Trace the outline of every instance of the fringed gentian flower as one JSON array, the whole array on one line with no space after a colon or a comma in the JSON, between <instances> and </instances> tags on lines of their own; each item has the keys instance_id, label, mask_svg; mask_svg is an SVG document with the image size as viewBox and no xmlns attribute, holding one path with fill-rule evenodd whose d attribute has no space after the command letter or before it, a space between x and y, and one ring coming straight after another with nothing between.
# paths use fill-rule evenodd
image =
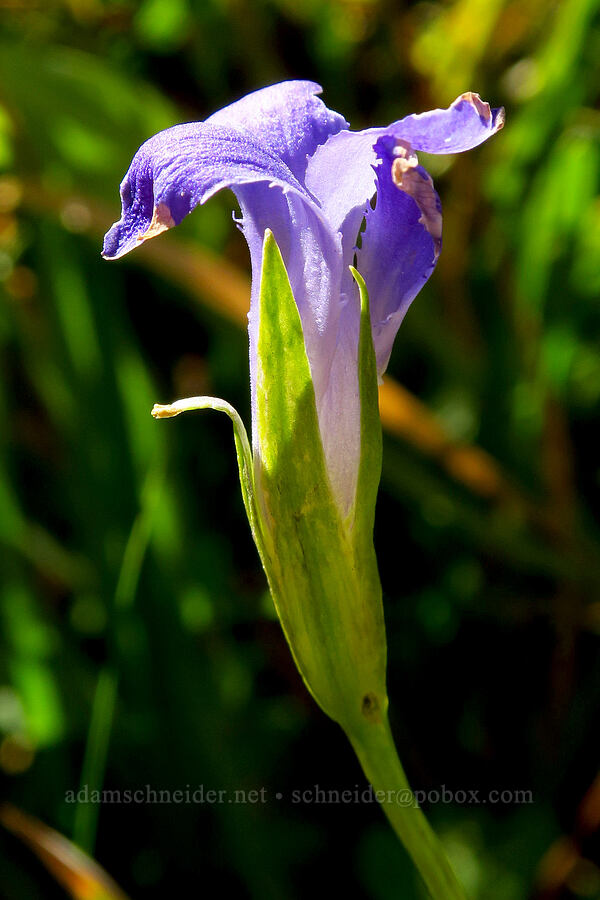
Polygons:
<instances>
[{"instance_id":1,"label":"fringed gentian flower","mask_svg":"<svg viewBox=\"0 0 600 900\"><path fill-rule=\"evenodd\" d=\"M380 429L377 408L377 383L386 369L397 330L408 308L433 271L441 249L442 221L440 202L430 176L419 163L416 153L451 154L474 148L503 127L503 110L493 110L474 93L464 93L448 108L405 117L385 127L352 132L344 118L322 104L317 84L295 80L259 90L200 122L175 126L151 138L138 150L121 185L122 217L106 234L103 256L114 260L174 225L224 187L234 191L243 215L239 224L250 248L253 275L249 314L252 451L239 416L223 401L199 397L155 409L157 416L208 406L226 411L233 418L245 505L283 628L301 673L320 705L345 729L371 782L379 789L399 789L407 785L389 733L385 681L386 647L379 580L372 542L373 513L380 472ZM457 898L463 895L419 810L391 804L384 809L415 860L434 897Z\"/></svg>"},{"instance_id":2,"label":"fringed gentian flower","mask_svg":"<svg viewBox=\"0 0 600 900\"><path fill-rule=\"evenodd\" d=\"M440 251L442 226L440 202L429 175L418 163L417 150L435 154L457 153L479 145L503 126L502 110L493 110L474 93L463 94L447 109L409 116L386 127L352 132L342 116L327 109L318 96L321 87L311 82L285 82L248 95L202 122L179 125L154 136L139 149L121 186L123 215L106 236L103 255L113 260L181 221L191 210L225 187L234 190L242 211L241 225L251 251L253 282L249 321L252 397L256 383L257 308L265 229L270 229L279 245L299 311L314 385L328 472L340 509L347 515L354 501L360 449L358 422L357 347L359 312L358 292L348 269L355 259L368 288L378 374L385 372L395 335L410 303L432 273ZM357 249L361 224L367 220Z\"/></svg>"}]
</instances>

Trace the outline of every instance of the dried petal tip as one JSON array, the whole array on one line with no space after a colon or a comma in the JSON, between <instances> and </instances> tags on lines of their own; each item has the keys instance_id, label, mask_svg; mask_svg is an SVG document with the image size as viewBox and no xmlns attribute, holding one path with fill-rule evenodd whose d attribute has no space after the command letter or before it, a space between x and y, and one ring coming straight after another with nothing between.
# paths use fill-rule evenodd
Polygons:
<instances>
[{"instance_id":1,"label":"dried petal tip","mask_svg":"<svg viewBox=\"0 0 600 900\"><path fill-rule=\"evenodd\" d=\"M418 159L409 142L399 139L394 143L393 154L394 160L392 170L394 180L397 185L401 186L402 175L406 173L409 169L414 168L418 165ZM395 170L399 179L397 182L394 171Z\"/></svg>"},{"instance_id":2,"label":"dried petal tip","mask_svg":"<svg viewBox=\"0 0 600 900\"><path fill-rule=\"evenodd\" d=\"M471 105L476 111L485 125L492 125L493 131L498 131L503 128L505 121L505 109L501 107L492 111L490 104L482 100L479 94L474 92L469 91L462 94L453 102L452 107L454 107L465 101Z\"/></svg>"},{"instance_id":3,"label":"dried petal tip","mask_svg":"<svg viewBox=\"0 0 600 900\"><path fill-rule=\"evenodd\" d=\"M159 203L155 208L153 217L147 230L143 233L137 236L137 241L141 243L160 234L176 225L169 208L165 203Z\"/></svg>"},{"instance_id":4,"label":"dried petal tip","mask_svg":"<svg viewBox=\"0 0 600 900\"><path fill-rule=\"evenodd\" d=\"M439 255L441 248L442 226L442 218L439 200L434 188L432 179L423 167L419 166L417 158L410 145L404 141L398 141L393 151L394 157L392 165L392 180L395 185L411 197L416 203L421 213L419 222L429 232L434 243L435 259Z\"/></svg>"}]
</instances>

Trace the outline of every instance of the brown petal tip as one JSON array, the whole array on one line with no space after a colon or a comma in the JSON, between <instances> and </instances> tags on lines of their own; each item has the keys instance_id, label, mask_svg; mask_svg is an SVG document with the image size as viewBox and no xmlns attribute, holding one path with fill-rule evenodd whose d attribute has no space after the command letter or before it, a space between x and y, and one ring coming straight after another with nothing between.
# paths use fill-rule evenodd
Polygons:
<instances>
[{"instance_id":1,"label":"brown petal tip","mask_svg":"<svg viewBox=\"0 0 600 900\"><path fill-rule=\"evenodd\" d=\"M155 208L152 220L147 230L142 234L137 236L137 241L141 243L156 236L169 229L175 226L175 222L171 215L169 207L164 203L159 203Z\"/></svg>"}]
</instances>

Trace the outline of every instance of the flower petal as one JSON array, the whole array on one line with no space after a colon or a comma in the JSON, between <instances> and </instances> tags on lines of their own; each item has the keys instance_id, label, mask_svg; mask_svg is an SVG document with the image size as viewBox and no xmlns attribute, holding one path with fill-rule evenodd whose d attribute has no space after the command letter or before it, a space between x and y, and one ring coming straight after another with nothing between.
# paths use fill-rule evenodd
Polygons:
<instances>
[{"instance_id":1,"label":"flower petal","mask_svg":"<svg viewBox=\"0 0 600 900\"><path fill-rule=\"evenodd\" d=\"M361 247L357 252L358 268L365 279L369 293L371 317L378 375L382 375L386 368L397 331L410 304L432 273L440 251L442 222L440 201L427 172L420 166L408 143L386 136L377 142L374 149L380 161L375 170L377 181L377 198L375 208L368 207Z\"/></svg>"},{"instance_id":2,"label":"flower petal","mask_svg":"<svg viewBox=\"0 0 600 900\"><path fill-rule=\"evenodd\" d=\"M344 271L340 237L330 229L317 208L292 190L284 194L278 187L269 188L263 184L249 184L236 188L236 193L243 215L242 228L250 249L252 265L252 293L249 318L250 362L253 424L256 422L256 387L259 296L264 236L267 227L272 231L281 252L301 318L306 349L310 365L325 454L332 487L340 508L347 511L353 503L359 445L359 432L348 424L354 421L351 410L344 405L344 416L340 415L339 404L342 395L332 390L333 368L339 369L340 355L340 334L346 343L350 337L345 323L349 317L341 295ZM353 453L345 456L340 451L341 431L351 432L344 444L348 444L356 437ZM357 390L348 394L348 402L358 406ZM339 405L332 417L330 399L333 395ZM344 387L344 392L356 374L355 367ZM256 427L252 428L254 447L257 452ZM358 326L358 307L354 312L356 335Z\"/></svg>"},{"instance_id":3,"label":"flower petal","mask_svg":"<svg viewBox=\"0 0 600 900\"><path fill-rule=\"evenodd\" d=\"M377 160L373 146L378 137L365 132L342 131L328 139L326 143L318 148L308 163L305 181L306 186L318 201L333 230L343 233L344 258L349 266L352 261L356 241L366 205L375 192L376 180L373 167Z\"/></svg>"},{"instance_id":4,"label":"flower petal","mask_svg":"<svg viewBox=\"0 0 600 900\"><path fill-rule=\"evenodd\" d=\"M303 181L308 157L313 155L317 147L325 142L328 137L348 127L346 120L339 114L328 109L316 95L321 93L322 89L318 84L308 81L287 81L255 91L212 115L206 122L212 124L245 131L264 148L282 160L299 181Z\"/></svg>"},{"instance_id":5,"label":"flower petal","mask_svg":"<svg viewBox=\"0 0 600 900\"><path fill-rule=\"evenodd\" d=\"M440 109L408 116L385 127L367 129L360 132L342 131L329 138L326 143L318 147L308 164L305 181L306 187L318 200L333 229L342 231L346 259L353 249L366 205L375 192L375 177L372 168L378 160L374 147L378 139L386 135L409 142L414 150L438 154L445 154L465 151L483 142L504 126L504 109L493 109L476 94L470 92L462 95L447 109Z\"/></svg>"},{"instance_id":6,"label":"flower petal","mask_svg":"<svg viewBox=\"0 0 600 900\"><path fill-rule=\"evenodd\" d=\"M489 104L481 100L479 94L468 92L458 97L448 109L438 109L423 113L410 115L391 125L385 131L400 139L410 142L414 150L435 154L446 154L466 151L481 144L504 126L505 116L503 108L491 109Z\"/></svg>"},{"instance_id":7,"label":"flower petal","mask_svg":"<svg viewBox=\"0 0 600 900\"><path fill-rule=\"evenodd\" d=\"M343 517L347 516L354 507L359 470L361 449L359 380L358 375L358 346L360 322L360 310L358 292L356 288L352 294L347 296L345 304L340 311L335 347L324 391L318 399L318 411L324 450L332 488Z\"/></svg>"},{"instance_id":8,"label":"flower petal","mask_svg":"<svg viewBox=\"0 0 600 900\"><path fill-rule=\"evenodd\" d=\"M265 229L270 228L281 250L302 320L305 341L312 371L317 402L326 391L337 340L342 272L341 239L329 226L317 204L279 155L289 159L300 174L308 153L327 133L345 123L313 96L316 85L304 85L297 128L286 125L286 115L292 115L293 109L281 112L280 130L258 119L252 121L251 108L257 118L259 113L248 97L204 122L173 127L148 140L137 152L121 186L123 208L121 220L106 235L103 256L113 259L123 255L144 241L179 223L197 204L203 203L221 188L231 188L236 194L243 212L242 227L251 252L253 277L250 318L250 347L253 412L255 404L256 313ZM255 96L281 101L294 85L284 90L267 89ZM230 116L232 124L223 124Z\"/></svg>"},{"instance_id":9,"label":"flower petal","mask_svg":"<svg viewBox=\"0 0 600 900\"><path fill-rule=\"evenodd\" d=\"M204 123L191 123L172 127L156 135L143 144L137 152L121 185L122 217L105 236L103 257L115 259L132 250L142 242L179 223L197 205L204 202L221 189L259 181L278 185L284 189L297 192L310 202L310 197L282 160L258 144L247 134L217 125Z\"/></svg>"}]
</instances>

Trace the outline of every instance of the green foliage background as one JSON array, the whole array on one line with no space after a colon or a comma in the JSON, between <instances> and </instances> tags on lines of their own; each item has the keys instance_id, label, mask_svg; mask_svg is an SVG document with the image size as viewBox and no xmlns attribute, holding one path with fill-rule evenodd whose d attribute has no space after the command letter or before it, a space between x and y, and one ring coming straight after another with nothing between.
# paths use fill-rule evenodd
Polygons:
<instances>
[{"instance_id":1,"label":"green foliage background","mask_svg":"<svg viewBox=\"0 0 600 900\"><path fill-rule=\"evenodd\" d=\"M600 897L598 744L600 596L598 423L600 411L600 251L599 142L600 28L598 0L459 0L395 3L390 0L113 0L56 0L42 4L0 3L0 773L2 796L86 848L134 899L234 891L238 897L281 900L335 894L379 900L421 896L410 865L374 804L294 803L294 790L363 788L363 777L340 731L319 712L299 681L273 613L240 500L230 423L211 413L157 423L148 414L153 403L204 392L227 398L248 418L248 379L243 317L247 248L230 221L231 197L218 197L178 228L117 265L99 257L101 234L119 214L117 187L138 144L164 126L205 116L251 89L292 76L320 81L327 101L359 128L448 103L466 89L507 108L507 128L489 144L464 156L426 159L444 203L445 247L436 273L412 307L396 343L389 372L427 405L413 409L403 439L387 434L376 534L388 625L393 725L410 780L421 791L513 791L509 803L424 803L473 899ZM265 790L265 803L99 805L65 802L66 791L113 788ZM66 896L37 860L12 835L1 833L2 895L15 900ZM446 449L478 443L496 478L492 491L473 490L472 471L449 473ZM424 438L432 413L443 426L447 443L432 452ZM516 790L532 791L532 803L517 802Z\"/></svg>"}]
</instances>

